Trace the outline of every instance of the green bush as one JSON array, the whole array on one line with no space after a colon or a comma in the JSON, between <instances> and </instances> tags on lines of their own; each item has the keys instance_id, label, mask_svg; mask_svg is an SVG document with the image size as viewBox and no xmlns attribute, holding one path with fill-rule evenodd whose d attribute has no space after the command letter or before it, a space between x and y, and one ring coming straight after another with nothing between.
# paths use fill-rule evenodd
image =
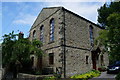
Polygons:
<instances>
[{"instance_id":1,"label":"green bush","mask_svg":"<svg viewBox=\"0 0 120 80\"><path fill-rule=\"evenodd\" d=\"M87 72L83 74L76 75L69 77L71 78L76 79L79 80L77 79L82 80L87 80L91 78L100 76L101 72L100 74L100 71L94 70ZM50 77L46 77L42 80L62 80L58 77L56 77L55 75Z\"/></svg>"},{"instance_id":2,"label":"green bush","mask_svg":"<svg viewBox=\"0 0 120 80\"><path fill-rule=\"evenodd\" d=\"M36 70L35 75L39 75L43 73L41 71L37 71Z\"/></svg>"},{"instance_id":3,"label":"green bush","mask_svg":"<svg viewBox=\"0 0 120 80\"><path fill-rule=\"evenodd\" d=\"M76 75L69 77L72 78L83 80L86 80L91 78L100 76L101 73L99 72L101 71L93 70L86 73L77 75Z\"/></svg>"},{"instance_id":4,"label":"green bush","mask_svg":"<svg viewBox=\"0 0 120 80\"><path fill-rule=\"evenodd\" d=\"M42 80L61 80L60 77L61 79L61 74L54 73L54 75L50 77L46 77Z\"/></svg>"},{"instance_id":5,"label":"green bush","mask_svg":"<svg viewBox=\"0 0 120 80\"><path fill-rule=\"evenodd\" d=\"M120 71L115 78L116 80L120 80Z\"/></svg>"},{"instance_id":6,"label":"green bush","mask_svg":"<svg viewBox=\"0 0 120 80\"><path fill-rule=\"evenodd\" d=\"M42 80L55 80L57 78L53 76L50 77L46 77Z\"/></svg>"}]
</instances>

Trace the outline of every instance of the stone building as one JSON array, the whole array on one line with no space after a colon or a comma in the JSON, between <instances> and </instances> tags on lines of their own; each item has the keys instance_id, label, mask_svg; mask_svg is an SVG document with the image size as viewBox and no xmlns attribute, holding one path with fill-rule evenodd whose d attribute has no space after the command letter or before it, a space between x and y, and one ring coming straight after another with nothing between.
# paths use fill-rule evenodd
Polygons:
<instances>
[{"instance_id":1,"label":"stone building","mask_svg":"<svg viewBox=\"0 0 120 80\"><path fill-rule=\"evenodd\" d=\"M52 72L61 73L63 77L67 77L77 74L83 73L89 71L93 69L97 69L102 66L107 66L109 62L108 58L108 54L102 52L102 48L94 44L94 41L97 36L98 38L98 30L99 32L102 28L94 23L72 12L68 10L63 7L49 7L47 8L43 8L36 20L32 26L30 30L30 35L29 39L32 41L33 39L37 39L43 42L42 50L45 52L41 59L37 60L33 54L32 57L33 55L32 59L34 60L34 67L41 67L41 70L42 68L44 74L51 74ZM36 64L40 61L39 65Z\"/></svg>"}]
</instances>

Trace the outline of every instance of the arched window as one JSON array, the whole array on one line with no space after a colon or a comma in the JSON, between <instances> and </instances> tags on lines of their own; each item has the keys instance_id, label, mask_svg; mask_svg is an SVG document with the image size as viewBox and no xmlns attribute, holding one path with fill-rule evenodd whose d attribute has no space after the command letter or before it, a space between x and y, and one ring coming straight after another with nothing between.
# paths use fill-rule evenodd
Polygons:
<instances>
[{"instance_id":1,"label":"arched window","mask_svg":"<svg viewBox=\"0 0 120 80\"><path fill-rule=\"evenodd\" d=\"M42 41L43 43L44 38L43 34L43 30L44 26L42 25L40 28L40 41Z\"/></svg>"},{"instance_id":2,"label":"arched window","mask_svg":"<svg viewBox=\"0 0 120 80\"><path fill-rule=\"evenodd\" d=\"M54 41L54 20L53 17L50 21L50 42Z\"/></svg>"},{"instance_id":3,"label":"arched window","mask_svg":"<svg viewBox=\"0 0 120 80\"><path fill-rule=\"evenodd\" d=\"M36 39L36 31L34 29L33 34L33 39Z\"/></svg>"},{"instance_id":4,"label":"arched window","mask_svg":"<svg viewBox=\"0 0 120 80\"><path fill-rule=\"evenodd\" d=\"M90 37L90 41L92 47L94 45L93 34L93 29L92 25L90 25L89 29Z\"/></svg>"}]
</instances>

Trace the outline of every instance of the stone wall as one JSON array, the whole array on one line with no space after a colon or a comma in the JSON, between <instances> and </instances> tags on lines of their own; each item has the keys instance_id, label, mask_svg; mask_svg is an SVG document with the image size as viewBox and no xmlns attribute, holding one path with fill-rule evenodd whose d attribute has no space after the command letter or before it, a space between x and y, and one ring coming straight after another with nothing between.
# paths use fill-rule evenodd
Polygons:
<instances>
[{"instance_id":1,"label":"stone wall","mask_svg":"<svg viewBox=\"0 0 120 80\"><path fill-rule=\"evenodd\" d=\"M79 74L84 73L91 70L92 68L91 56L90 51L89 51L78 49L66 47L66 74L68 77L74 75L75 74ZM86 56L88 56L88 64L86 61Z\"/></svg>"},{"instance_id":2,"label":"stone wall","mask_svg":"<svg viewBox=\"0 0 120 80\"><path fill-rule=\"evenodd\" d=\"M56 72L56 68L62 67L62 72L64 72L64 62L63 64L64 58L64 52L65 50L66 69L66 73L67 77L72 75L74 74L78 74L86 72L92 69L91 48L92 49L91 45L90 40L89 26L92 25L93 29L93 33L94 41L98 34L98 33L101 29L93 23L71 12L67 10L62 8L63 7L58 7L60 8L44 8L39 15L37 19L33 25L30 31L30 40L32 40L33 32L35 29L36 31L36 39L40 40L40 28L43 24L44 28L43 26L44 33L43 31L44 36L44 40L43 44L42 49L44 52L42 66L43 68L48 67L53 67L55 72ZM50 21L53 17L55 21L54 39L53 43L52 41L51 43L49 39L50 35ZM54 53L54 65L49 65L49 53ZM106 64L108 63L108 59L107 54L104 54L105 65ZM86 64L86 56L88 56L88 64ZM65 32L65 37L64 34L64 30ZM96 64L99 65L99 63ZM66 44L66 47L63 46L65 46ZM65 45L63 44L65 43ZM65 39L65 42L64 41Z\"/></svg>"},{"instance_id":3,"label":"stone wall","mask_svg":"<svg viewBox=\"0 0 120 80\"><path fill-rule=\"evenodd\" d=\"M60 53L61 55L61 49L63 48L59 47L58 48L54 48L52 49L46 50L46 53L42 56L44 56L43 59L43 67L62 67L62 64L60 60L61 60ZM53 53L54 55L54 65L50 65L49 62L49 55L48 57L49 53ZM55 71L55 70L54 69L54 71Z\"/></svg>"},{"instance_id":4,"label":"stone wall","mask_svg":"<svg viewBox=\"0 0 120 80\"><path fill-rule=\"evenodd\" d=\"M60 54L62 53L62 49L61 46L62 42L61 40L63 37L62 33L63 34L62 30L63 28L62 20L63 22L63 13L61 8L57 8L55 9L51 10L53 9L48 10L50 9L43 9L39 15L37 19L33 25L31 30L30 31L30 39L32 42L33 31L36 30L36 39L40 40L40 28L43 24L44 28L43 26L44 33L43 31L44 36L44 39L43 46L41 47L44 52L42 60L42 68L49 67L53 67L54 69L54 71L56 71L56 67L62 67L62 63ZM54 36L54 41L52 42L51 43L49 38L50 36L50 21L53 17L55 21ZM49 53L54 53L54 65L49 65ZM46 15L48 16L45 16ZM42 19L44 20L41 20Z\"/></svg>"},{"instance_id":5,"label":"stone wall","mask_svg":"<svg viewBox=\"0 0 120 80\"><path fill-rule=\"evenodd\" d=\"M90 42L90 38L89 27L91 24L93 28L93 32L94 40L97 36L98 38L98 33L101 29L97 26L91 23L86 20L82 19L81 17L77 16L73 13L71 13L67 11L65 13L65 31L66 45L73 46L85 49L90 49L91 47Z\"/></svg>"},{"instance_id":6,"label":"stone wall","mask_svg":"<svg viewBox=\"0 0 120 80\"><path fill-rule=\"evenodd\" d=\"M67 77L72 75L77 74L84 73L93 69L92 58L91 53L92 49L97 48L95 47L99 47L95 45L92 47L90 41L90 34L89 30L91 25L93 28L93 34L94 42L95 40L99 35L98 32L102 29L100 28L94 24L90 22L71 12L66 10L65 13L65 37L66 43L65 41L66 45L66 73ZM104 56L104 60L105 66L107 66L109 61L108 60L108 56L106 53L102 56ZM97 68L102 65L98 65L100 64L100 60L96 61L96 64ZM88 56L88 64L86 64L86 56Z\"/></svg>"},{"instance_id":7,"label":"stone wall","mask_svg":"<svg viewBox=\"0 0 120 80\"><path fill-rule=\"evenodd\" d=\"M34 75L22 73L18 73L18 79L25 80L41 80L46 77L50 77L54 75Z\"/></svg>"}]
</instances>

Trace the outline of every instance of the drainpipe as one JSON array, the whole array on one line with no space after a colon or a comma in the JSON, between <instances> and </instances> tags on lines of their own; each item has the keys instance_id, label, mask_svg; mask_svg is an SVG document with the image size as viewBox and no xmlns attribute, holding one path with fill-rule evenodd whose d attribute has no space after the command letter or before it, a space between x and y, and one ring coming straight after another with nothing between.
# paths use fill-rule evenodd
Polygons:
<instances>
[{"instance_id":1,"label":"drainpipe","mask_svg":"<svg viewBox=\"0 0 120 80\"><path fill-rule=\"evenodd\" d=\"M63 61L64 67L64 78L66 78L66 45L65 32L65 12L64 8L62 8L64 13L63 12L64 21L63 19L64 23L63 26L64 24L64 46L63 44L64 48L64 63Z\"/></svg>"}]
</instances>

